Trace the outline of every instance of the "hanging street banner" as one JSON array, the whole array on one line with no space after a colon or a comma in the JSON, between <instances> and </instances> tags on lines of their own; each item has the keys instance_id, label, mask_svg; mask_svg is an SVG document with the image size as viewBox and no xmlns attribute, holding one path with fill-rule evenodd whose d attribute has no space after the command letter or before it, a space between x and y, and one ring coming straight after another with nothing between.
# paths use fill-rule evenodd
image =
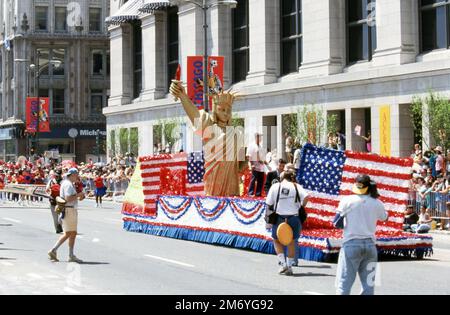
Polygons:
<instances>
[{"instance_id":1,"label":"hanging street banner","mask_svg":"<svg viewBox=\"0 0 450 315\"><path fill-rule=\"evenodd\" d=\"M189 56L187 60L187 94L192 101L199 109L203 109L203 56ZM208 83L210 95L219 93L223 91L224 61L224 56L211 56L208 60ZM210 98L210 109L212 106L212 98Z\"/></svg>"},{"instance_id":2,"label":"hanging street banner","mask_svg":"<svg viewBox=\"0 0 450 315\"><path fill-rule=\"evenodd\" d=\"M39 99L40 105L38 105L38 97L28 97L26 103L26 128L27 132L31 133L40 132L50 132L49 107L49 98L45 97L40 97ZM37 125L39 120L39 126Z\"/></svg>"},{"instance_id":3,"label":"hanging street banner","mask_svg":"<svg viewBox=\"0 0 450 315\"><path fill-rule=\"evenodd\" d=\"M391 155L391 133L390 110L390 106L388 105L386 106L381 106L380 109L380 155L382 156L386 156L390 157Z\"/></svg>"}]
</instances>

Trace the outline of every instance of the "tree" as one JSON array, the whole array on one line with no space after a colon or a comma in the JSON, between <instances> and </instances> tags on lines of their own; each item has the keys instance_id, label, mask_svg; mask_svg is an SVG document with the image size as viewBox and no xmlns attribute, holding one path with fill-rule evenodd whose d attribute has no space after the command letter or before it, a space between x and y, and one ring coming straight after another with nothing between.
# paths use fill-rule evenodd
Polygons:
<instances>
[{"instance_id":1,"label":"tree","mask_svg":"<svg viewBox=\"0 0 450 315\"><path fill-rule=\"evenodd\" d=\"M130 137L129 135L130 143L130 153L134 155L132 156L138 156L139 154L139 135L138 128L131 128L130 131Z\"/></svg>"},{"instance_id":2,"label":"tree","mask_svg":"<svg viewBox=\"0 0 450 315\"><path fill-rule=\"evenodd\" d=\"M233 114L232 122L232 126L235 127L243 127L244 129L245 124L245 120L244 118L240 118L237 114Z\"/></svg>"},{"instance_id":3,"label":"tree","mask_svg":"<svg viewBox=\"0 0 450 315\"><path fill-rule=\"evenodd\" d=\"M417 97L417 96L413 98L413 103L411 107L411 120L415 130L422 130L422 129L430 134L431 138L434 143L438 144L445 148L450 148L450 101L442 96L431 91L425 98ZM431 144L426 142L426 138L421 140L428 146Z\"/></svg>"},{"instance_id":4,"label":"tree","mask_svg":"<svg viewBox=\"0 0 450 315\"><path fill-rule=\"evenodd\" d=\"M116 131L111 129L109 138L107 139L108 145L109 156L114 157L116 154Z\"/></svg>"},{"instance_id":5,"label":"tree","mask_svg":"<svg viewBox=\"0 0 450 315\"><path fill-rule=\"evenodd\" d=\"M328 132L336 132L337 115L329 115L325 118L323 107L319 107L315 105L311 104L297 107L294 113L283 116L283 124L285 132L290 136L298 139L301 143L305 143L309 142L315 145L319 146L324 144L325 137Z\"/></svg>"},{"instance_id":6,"label":"tree","mask_svg":"<svg viewBox=\"0 0 450 315\"><path fill-rule=\"evenodd\" d=\"M120 129L119 138L120 154L125 155L126 152L128 152L129 144L128 140L129 130L126 128L122 128Z\"/></svg>"},{"instance_id":7,"label":"tree","mask_svg":"<svg viewBox=\"0 0 450 315\"><path fill-rule=\"evenodd\" d=\"M164 143L172 148L177 141L181 140L181 135L182 131L181 126L184 124L184 120L181 118L171 118L167 119L159 120L158 124L153 126L153 143L156 145L160 143L162 144Z\"/></svg>"}]
</instances>

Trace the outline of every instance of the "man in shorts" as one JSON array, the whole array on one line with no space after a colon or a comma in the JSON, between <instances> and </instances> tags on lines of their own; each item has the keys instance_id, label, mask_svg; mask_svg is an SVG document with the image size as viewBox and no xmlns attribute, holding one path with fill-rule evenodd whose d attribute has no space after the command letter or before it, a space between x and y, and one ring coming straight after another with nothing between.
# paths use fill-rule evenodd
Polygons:
<instances>
[{"instance_id":1,"label":"man in shorts","mask_svg":"<svg viewBox=\"0 0 450 315\"><path fill-rule=\"evenodd\" d=\"M78 199L84 199L84 192L77 193L76 189L74 185L78 180L78 171L75 167L68 170L66 175L66 179L62 181L60 191L60 197L66 200L66 205L65 210L61 215L62 226L64 233L52 249L48 253L50 260L57 262L59 261L57 257L57 251L62 244L68 239L69 241L69 262L81 263L83 262L74 255L74 247L77 234L78 216Z\"/></svg>"}]
</instances>

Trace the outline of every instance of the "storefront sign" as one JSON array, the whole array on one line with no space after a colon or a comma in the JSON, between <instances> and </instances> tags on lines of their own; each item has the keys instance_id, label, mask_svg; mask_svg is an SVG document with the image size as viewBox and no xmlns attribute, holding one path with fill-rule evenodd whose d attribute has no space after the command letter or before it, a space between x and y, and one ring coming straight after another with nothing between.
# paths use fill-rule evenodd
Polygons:
<instances>
[{"instance_id":1,"label":"storefront sign","mask_svg":"<svg viewBox=\"0 0 450 315\"><path fill-rule=\"evenodd\" d=\"M380 109L380 155L385 156L391 156L391 133L390 110L390 106L388 105L386 106L381 106Z\"/></svg>"},{"instance_id":2,"label":"storefront sign","mask_svg":"<svg viewBox=\"0 0 450 315\"><path fill-rule=\"evenodd\" d=\"M100 129L100 136L104 137L108 136L106 130L98 128L66 127L53 127L50 133L43 134L41 138L56 139L62 139L66 138L81 139L96 138L98 129Z\"/></svg>"}]
</instances>

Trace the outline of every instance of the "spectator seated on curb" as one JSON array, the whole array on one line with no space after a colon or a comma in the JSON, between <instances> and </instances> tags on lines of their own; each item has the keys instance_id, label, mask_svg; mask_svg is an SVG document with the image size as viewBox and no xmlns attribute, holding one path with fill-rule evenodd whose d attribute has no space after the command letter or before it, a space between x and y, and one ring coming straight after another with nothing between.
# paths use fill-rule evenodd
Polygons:
<instances>
[{"instance_id":1,"label":"spectator seated on curb","mask_svg":"<svg viewBox=\"0 0 450 315\"><path fill-rule=\"evenodd\" d=\"M409 204L404 214L404 221L403 230L406 232L413 232L411 228L411 226L417 224L419 218L418 214L414 211L414 206L410 205Z\"/></svg>"},{"instance_id":2,"label":"spectator seated on curb","mask_svg":"<svg viewBox=\"0 0 450 315\"><path fill-rule=\"evenodd\" d=\"M421 208L418 223L411 226L412 231L419 234L428 233L431 229L432 218L430 216L425 205L422 205Z\"/></svg>"}]
</instances>

